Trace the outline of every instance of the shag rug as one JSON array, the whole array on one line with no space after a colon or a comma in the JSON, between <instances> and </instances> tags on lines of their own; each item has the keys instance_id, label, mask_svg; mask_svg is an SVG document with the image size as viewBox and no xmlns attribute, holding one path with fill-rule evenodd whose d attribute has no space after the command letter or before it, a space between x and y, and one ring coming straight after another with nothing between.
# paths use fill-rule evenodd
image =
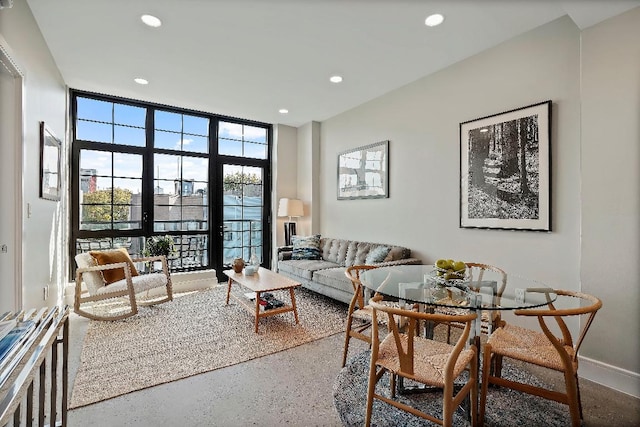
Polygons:
<instances>
[{"instance_id":1,"label":"shag rug","mask_svg":"<svg viewBox=\"0 0 640 427\"><path fill-rule=\"evenodd\" d=\"M568 406L501 387L491 387L488 394L485 416L485 426L500 427L527 427L532 426L558 427L572 425ZM362 426L365 420L367 387L370 352L367 350L352 357L338 375L334 384L334 403L344 426ZM386 426L432 426L436 424L410 414L378 400L374 400L371 425L379 427ZM431 392L396 395L398 400L440 418L442 413L442 392ZM540 386L547 386L542 381L505 361L502 372L503 377L517 380ZM389 397L389 375L385 374L376 386L376 392ZM454 415L454 426L463 427L470 426L461 408Z\"/></svg>"},{"instance_id":2,"label":"shag rug","mask_svg":"<svg viewBox=\"0 0 640 427\"><path fill-rule=\"evenodd\" d=\"M260 319L258 335L254 331L254 317L233 298L225 306L226 286L219 286L210 290L196 292L178 297L173 301L150 307L140 307L137 315L118 321L91 321L82 348L80 364L74 383L69 408L77 408L128 393L228 366L284 350L344 331L347 306L302 288L295 289L299 323L297 325L291 312ZM274 296L289 303L288 292L273 292Z\"/></svg>"}]
</instances>

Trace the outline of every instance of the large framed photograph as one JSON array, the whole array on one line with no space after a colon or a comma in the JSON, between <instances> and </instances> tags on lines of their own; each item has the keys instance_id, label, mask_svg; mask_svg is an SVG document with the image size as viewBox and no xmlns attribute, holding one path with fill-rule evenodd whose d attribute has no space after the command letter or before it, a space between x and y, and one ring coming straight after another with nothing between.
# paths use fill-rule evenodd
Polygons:
<instances>
[{"instance_id":1,"label":"large framed photograph","mask_svg":"<svg viewBox=\"0 0 640 427\"><path fill-rule=\"evenodd\" d=\"M40 122L40 141L41 145L40 170L40 197L44 199L57 201L60 200L61 182L61 176L60 172L61 164L61 149L62 145L60 141L44 122Z\"/></svg>"},{"instance_id":2,"label":"large framed photograph","mask_svg":"<svg viewBox=\"0 0 640 427\"><path fill-rule=\"evenodd\" d=\"M338 200L347 199L360 199L383 198L389 197L388 186L389 141L387 140L340 153L338 157Z\"/></svg>"},{"instance_id":3,"label":"large framed photograph","mask_svg":"<svg viewBox=\"0 0 640 427\"><path fill-rule=\"evenodd\" d=\"M551 121L552 101L544 102L466 122L460 123L460 227L536 231L551 231L550 169Z\"/></svg>"}]
</instances>

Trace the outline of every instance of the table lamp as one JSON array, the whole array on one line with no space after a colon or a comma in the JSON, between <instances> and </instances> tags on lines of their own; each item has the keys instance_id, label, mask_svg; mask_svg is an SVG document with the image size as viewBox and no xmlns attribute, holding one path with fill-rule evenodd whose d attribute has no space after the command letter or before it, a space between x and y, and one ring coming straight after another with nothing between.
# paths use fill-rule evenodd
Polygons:
<instances>
[{"instance_id":1,"label":"table lamp","mask_svg":"<svg viewBox=\"0 0 640 427\"><path fill-rule=\"evenodd\" d=\"M289 218L289 221L284 223L285 241L285 245L290 246L292 243L292 236L296 235L296 223L292 221L292 217L298 217L303 216L303 204L301 200L285 198L280 198L279 203L278 211L277 215L281 217L285 216Z\"/></svg>"}]
</instances>

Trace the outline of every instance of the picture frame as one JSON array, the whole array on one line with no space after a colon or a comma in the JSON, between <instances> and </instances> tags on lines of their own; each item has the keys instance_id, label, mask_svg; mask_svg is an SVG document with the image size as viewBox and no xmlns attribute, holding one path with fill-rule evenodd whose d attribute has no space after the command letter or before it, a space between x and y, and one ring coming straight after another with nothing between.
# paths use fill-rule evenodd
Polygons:
<instances>
[{"instance_id":1,"label":"picture frame","mask_svg":"<svg viewBox=\"0 0 640 427\"><path fill-rule=\"evenodd\" d=\"M537 231L551 231L551 134L552 100L542 102L482 118L460 123L460 228L470 228Z\"/></svg>"},{"instance_id":2,"label":"picture frame","mask_svg":"<svg viewBox=\"0 0 640 427\"><path fill-rule=\"evenodd\" d=\"M40 197L44 199L56 201L60 200L61 182L61 150L62 144L49 127L44 122L40 122Z\"/></svg>"},{"instance_id":3,"label":"picture frame","mask_svg":"<svg viewBox=\"0 0 640 427\"><path fill-rule=\"evenodd\" d=\"M338 153L337 180L337 200L368 199L389 198L388 181L389 157L389 141L387 140Z\"/></svg>"}]
</instances>

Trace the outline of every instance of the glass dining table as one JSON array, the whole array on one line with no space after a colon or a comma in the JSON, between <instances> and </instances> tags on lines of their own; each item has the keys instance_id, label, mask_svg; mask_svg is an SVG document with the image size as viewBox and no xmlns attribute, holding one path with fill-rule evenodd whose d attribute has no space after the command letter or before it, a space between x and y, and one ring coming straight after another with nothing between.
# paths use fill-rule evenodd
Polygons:
<instances>
[{"instance_id":1,"label":"glass dining table","mask_svg":"<svg viewBox=\"0 0 640 427\"><path fill-rule=\"evenodd\" d=\"M483 311L510 311L545 306L550 302L556 301L557 297L552 288L536 280L509 274L505 277L493 271L485 270L480 277L445 280L444 276L439 276L433 265L400 265L376 268L360 273L360 279L366 290L373 294L380 294L389 299L411 304L419 304L420 311L433 311L437 307L452 309L475 310L478 315L474 321L468 344L476 347L478 360L481 353L481 320ZM425 335L429 338L433 338L433 325L425 325ZM406 391L402 381L398 381L400 392ZM475 383L480 387L480 377Z\"/></svg>"},{"instance_id":2,"label":"glass dining table","mask_svg":"<svg viewBox=\"0 0 640 427\"><path fill-rule=\"evenodd\" d=\"M476 338L479 338L481 329L481 311L488 310L510 311L544 306L556 300L557 296L550 287L536 280L508 274L506 280L496 272L487 270L482 273L482 277L476 277L471 281L467 278L447 280L437 274L432 265L400 265L373 269L362 272L359 279L368 291L409 303L419 303L423 308L436 307L473 310L478 311L478 316L474 323L470 336L470 344L475 344Z\"/></svg>"}]
</instances>

